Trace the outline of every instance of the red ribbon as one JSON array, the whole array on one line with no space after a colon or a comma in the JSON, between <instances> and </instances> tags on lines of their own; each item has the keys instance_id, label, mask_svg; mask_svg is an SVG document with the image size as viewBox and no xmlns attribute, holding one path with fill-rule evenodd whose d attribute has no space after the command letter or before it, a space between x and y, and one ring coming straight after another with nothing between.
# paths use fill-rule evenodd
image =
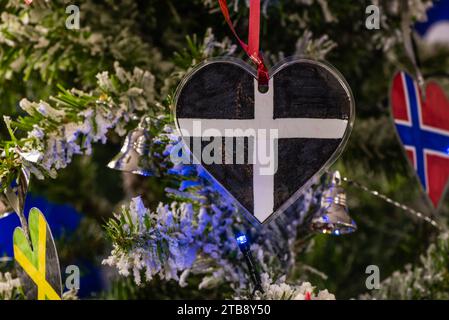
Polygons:
<instances>
[{"instance_id":1,"label":"red ribbon","mask_svg":"<svg viewBox=\"0 0 449 320\"><path fill-rule=\"evenodd\" d=\"M260 22L260 0L250 0L250 10L249 25L248 44L244 43L237 34L231 20L226 0L219 0L220 7L226 21L234 35L240 44L247 54L251 59L257 66L257 74L258 80L260 85L268 85L268 80L269 78L268 71L265 65L262 57L259 51Z\"/></svg>"}]
</instances>

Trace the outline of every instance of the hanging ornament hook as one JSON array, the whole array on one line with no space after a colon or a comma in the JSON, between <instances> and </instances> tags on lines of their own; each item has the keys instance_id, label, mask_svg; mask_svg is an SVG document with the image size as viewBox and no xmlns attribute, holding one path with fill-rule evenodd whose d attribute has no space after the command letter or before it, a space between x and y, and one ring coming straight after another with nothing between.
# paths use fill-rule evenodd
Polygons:
<instances>
[{"instance_id":1,"label":"hanging ornament hook","mask_svg":"<svg viewBox=\"0 0 449 320\"><path fill-rule=\"evenodd\" d=\"M27 193L29 188L30 172L23 166L20 171L16 180L13 184L8 186L4 192L4 193L9 204L19 217L22 228L28 241L31 246L31 242L27 220L24 214L24 207Z\"/></svg>"},{"instance_id":2,"label":"hanging ornament hook","mask_svg":"<svg viewBox=\"0 0 449 320\"><path fill-rule=\"evenodd\" d=\"M401 25L402 32L403 38L403 42L406 53L412 63L417 82L421 92L423 99L425 99L425 83L423 75L421 71L421 65L418 54L417 46L413 35L412 26L412 22L409 5L407 0L403 0L401 3L402 10Z\"/></svg>"},{"instance_id":3,"label":"hanging ornament hook","mask_svg":"<svg viewBox=\"0 0 449 320\"><path fill-rule=\"evenodd\" d=\"M440 231L444 229L436 222L436 221L422 213L399 202L392 199L387 196L376 190L373 190L360 183L350 179L344 176L341 180L345 182L349 185L353 186L378 198L414 216L419 219L424 221Z\"/></svg>"}]
</instances>

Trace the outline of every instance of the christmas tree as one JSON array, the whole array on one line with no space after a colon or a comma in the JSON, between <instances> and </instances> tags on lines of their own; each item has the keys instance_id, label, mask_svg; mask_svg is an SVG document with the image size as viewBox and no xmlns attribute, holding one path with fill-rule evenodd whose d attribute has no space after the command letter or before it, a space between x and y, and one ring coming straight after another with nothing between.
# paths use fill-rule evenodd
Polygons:
<instances>
[{"instance_id":1,"label":"christmas tree","mask_svg":"<svg viewBox=\"0 0 449 320\"><path fill-rule=\"evenodd\" d=\"M4 119L0 131L0 299L26 299L12 250L13 228L27 223L27 217L8 213L14 211L7 191L29 174L30 178L23 214L36 205L43 212L53 233L60 261L64 292L62 298L141 299L447 299L449 283L447 221L449 196L442 197L438 211L432 207L404 153L391 116L390 95L393 78L397 71L406 71L418 80L435 79L449 97L449 44L424 36L429 16L447 9L448 1L409 0L335 1L318 0L260 1L260 46L265 65L272 67L289 56L328 61L343 75L352 91L356 107L355 127L339 160L304 190L294 203L263 228L254 225L239 206L201 165L174 163L170 155L181 141L175 125L176 90L182 79L200 63L215 57L232 57L251 62L227 25L220 9L219 0L176 1L88 0L76 3L66 0L0 0L0 112ZM338 191L347 195L344 205L357 225L357 231L339 236L320 233L311 226L322 213L322 204L337 169L340 174ZM247 35L250 1L229 0L227 4L237 35ZM136 148L143 149L144 163L128 171L120 161ZM66 284L71 265L80 269L79 285L71 287ZM245 263L249 251L251 263Z\"/></svg>"}]
</instances>

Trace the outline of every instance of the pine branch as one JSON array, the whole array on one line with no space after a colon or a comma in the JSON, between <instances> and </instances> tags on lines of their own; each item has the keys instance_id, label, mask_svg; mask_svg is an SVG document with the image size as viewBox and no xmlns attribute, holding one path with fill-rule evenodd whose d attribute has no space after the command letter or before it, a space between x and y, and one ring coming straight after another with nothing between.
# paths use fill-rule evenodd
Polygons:
<instances>
[{"instance_id":1,"label":"pine branch","mask_svg":"<svg viewBox=\"0 0 449 320\"><path fill-rule=\"evenodd\" d=\"M380 283L380 290L373 290L371 293L360 296L364 299L386 299L417 300L428 299L433 300L440 299L445 300L449 299L449 233L444 233L439 236L435 242L430 245L425 254L422 255L418 263L414 265L407 265L403 271L396 271L386 279Z\"/></svg>"},{"instance_id":2,"label":"pine branch","mask_svg":"<svg viewBox=\"0 0 449 320\"><path fill-rule=\"evenodd\" d=\"M107 140L106 133L112 128L122 136L126 131L123 127L137 115L145 112L149 114L156 114L161 111L160 106L155 104L154 89L154 78L151 73L135 68L132 74L127 72L115 63L115 75L109 75L107 71L98 74L97 88L89 92L74 89L69 90L59 87L60 92L56 97L51 97L49 101L31 102L25 99L20 102L20 106L28 115L13 121L8 117L4 119L11 137L9 141L3 141L0 151L0 177L2 192L14 178L23 166L41 180L46 177L55 177L58 169L66 167L71 161L74 154L91 154L92 143L100 141L104 144ZM19 133L21 138L16 137Z\"/></svg>"}]
</instances>

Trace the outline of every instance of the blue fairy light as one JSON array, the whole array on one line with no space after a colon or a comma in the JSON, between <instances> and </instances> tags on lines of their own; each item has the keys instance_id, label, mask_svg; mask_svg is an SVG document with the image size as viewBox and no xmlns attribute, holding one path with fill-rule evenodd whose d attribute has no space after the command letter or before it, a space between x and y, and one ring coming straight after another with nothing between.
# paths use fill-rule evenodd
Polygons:
<instances>
[{"instance_id":1,"label":"blue fairy light","mask_svg":"<svg viewBox=\"0 0 449 320\"><path fill-rule=\"evenodd\" d=\"M262 286L261 281L261 277L257 267L257 263L254 259L252 255L248 239L246 235L240 233L235 236L238 245L243 255L248 268L250 274L250 278L254 285L254 292L257 291L264 292Z\"/></svg>"},{"instance_id":2,"label":"blue fairy light","mask_svg":"<svg viewBox=\"0 0 449 320\"><path fill-rule=\"evenodd\" d=\"M240 235L236 237L236 240L239 245L245 245L248 241L247 237L245 236L247 235Z\"/></svg>"}]
</instances>

